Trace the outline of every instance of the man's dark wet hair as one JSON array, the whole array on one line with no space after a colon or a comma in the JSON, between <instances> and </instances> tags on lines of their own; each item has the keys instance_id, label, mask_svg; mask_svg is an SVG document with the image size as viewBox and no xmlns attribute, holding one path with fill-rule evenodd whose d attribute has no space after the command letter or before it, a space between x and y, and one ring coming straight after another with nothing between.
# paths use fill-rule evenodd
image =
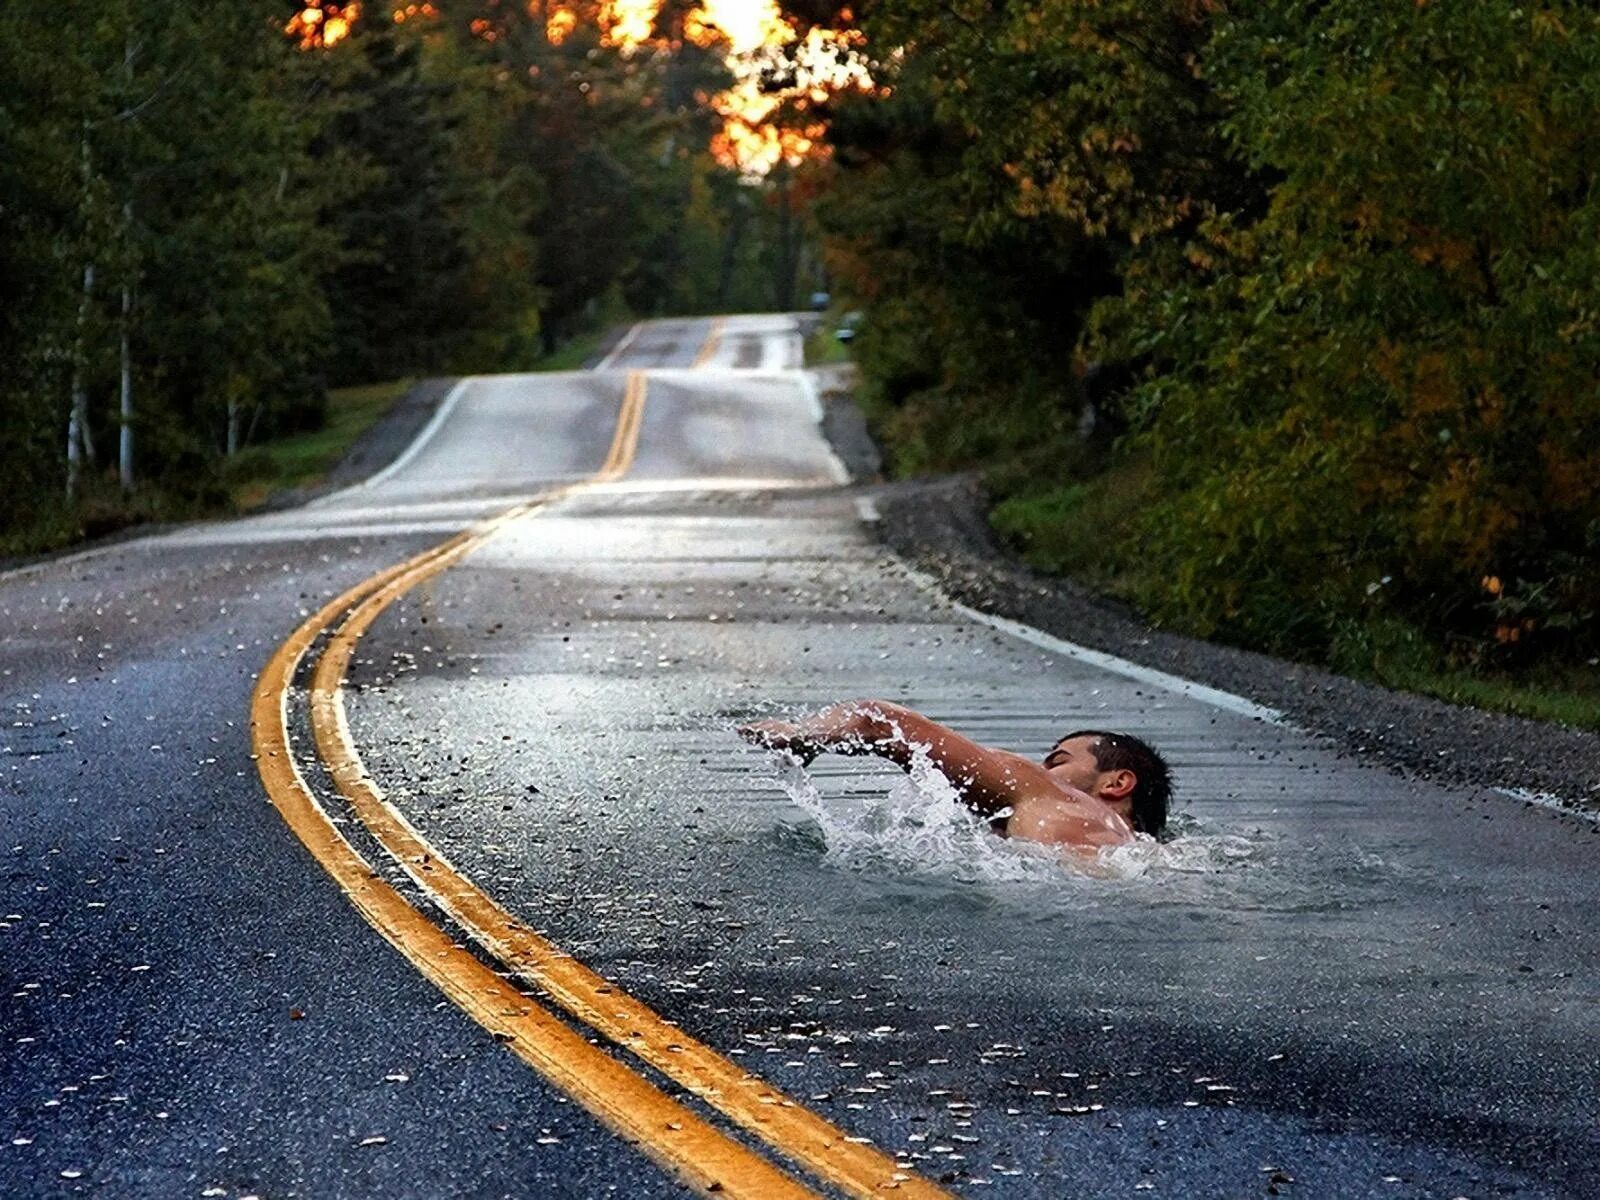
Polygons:
<instances>
[{"instance_id":1,"label":"man's dark wet hair","mask_svg":"<svg viewBox=\"0 0 1600 1200\"><path fill-rule=\"evenodd\" d=\"M1130 770L1138 781L1131 795L1130 823L1135 832L1161 837L1165 829L1171 792L1170 771L1162 756L1143 740L1127 734L1096 730L1079 730L1065 735L1060 741L1083 737L1093 738L1092 753L1100 771Z\"/></svg>"}]
</instances>

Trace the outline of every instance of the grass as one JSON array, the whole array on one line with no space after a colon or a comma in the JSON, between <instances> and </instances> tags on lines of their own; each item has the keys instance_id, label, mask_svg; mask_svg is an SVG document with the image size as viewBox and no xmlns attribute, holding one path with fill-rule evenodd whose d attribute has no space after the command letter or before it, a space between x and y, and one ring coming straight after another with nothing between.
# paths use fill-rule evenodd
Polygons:
<instances>
[{"instance_id":1,"label":"grass","mask_svg":"<svg viewBox=\"0 0 1600 1200\"><path fill-rule=\"evenodd\" d=\"M822 320L805 340L803 348L803 361L806 366L821 366L851 361L851 355L848 343L838 340L837 335L839 315L830 313Z\"/></svg>"},{"instance_id":2,"label":"grass","mask_svg":"<svg viewBox=\"0 0 1600 1200\"><path fill-rule=\"evenodd\" d=\"M1125 462L1109 469L1087 482L1076 482L1051 488L1019 490L996 505L990 516L992 527L1034 567L1046 572L1072 576L1089 585L1127 600L1137 596L1140 589L1138 519L1154 489L1154 476L1143 462Z\"/></svg>"},{"instance_id":3,"label":"grass","mask_svg":"<svg viewBox=\"0 0 1600 1200\"><path fill-rule=\"evenodd\" d=\"M596 331L573 338L554 352L535 361L530 368L534 372L578 371L599 348L605 335L604 329Z\"/></svg>"},{"instance_id":4,"label":"grass","mask_svg":"<svg viewBox=\"0 0 1600 1200\"><path fill-rule=\"evenodd\" d=\"M0 565L66 549L80 542L114 533L130 526L189 514L180 511L174 515L164 497L143 493L125 497L115 483L92 477L84 479L83 492L74 504L63 497L58 505L47 506L30 519L0 532Z\"/></svg>"},{"instance_id":5,"label":"grass","mask_svg":"<svg viewBox=\"0 0 1600 1200\"><path fill-rule=\"evenodd\" d=\"M1432 671L1376 672L1376 681L1391 688L1432 696L1455 704L1553 722L1575 728L1600 730L1600 670L1590 666L1562 666L1538 663L1517 677L1444 670Z\"/></svg>"},{"instance_id":6,"label":"grass","mask_svg":"<svg viewBox=\"0 0 1600 1200\"><path fill-rule=\"evenodd\" d=\"M1021 485L994 507L989 517L995 530L1033 566L1048 573L1067 575L1099 591L1135 602L1156 590L1149 568L1141 564L1139 518L1157 491L1157 481L1146 464L1124 461L1089 481L1044 488ZM1600 730L1600 663L1535 661L1514 673L1450 666L1441 647L1427 644L1419 631L1411 631L1406 648L1397 650L1394 637L1375 627L1357 629L1350 647L1334 655L1333 670L1394 689L1435 697L1455 704L1553 722L1574 728Z\"/></svg>"},{"instance_id":7,"label":"grass","mask_svg":"<svg viewBox=\"0 0 1600 1200\"><path fill-rule=\"evenodd\" d=\"M243 452L230 468L232 500L237 509L247 512L278 492L315 485L340 461L357 439L383 417L412 384L410 378L386 382L335 389L328 393L327 421L320 429L267 442Z\"/></svg>"}]
</instances>

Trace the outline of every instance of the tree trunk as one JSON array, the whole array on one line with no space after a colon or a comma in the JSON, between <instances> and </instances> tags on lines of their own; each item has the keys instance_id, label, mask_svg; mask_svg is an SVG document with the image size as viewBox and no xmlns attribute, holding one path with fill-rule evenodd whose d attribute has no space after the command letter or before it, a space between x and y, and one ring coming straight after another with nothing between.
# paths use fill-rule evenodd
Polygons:
<instances>
[{"instance_id":1,"label":"tree trunk","mask_svg":"<svg viewBox=\"0 0 1600 1200\"><path fill-rule=\"evenodd\" d=\"M95 264L85 264L77 323L70 391L70 404L67 435L67 488L69 497L76 495L84 462L93 467L94 459L92 438L87 426L87 362L86 329L91 305L95 275Z\"/></svg>"},{"instance_id":2,"label":"tree trunk","mask_svg":"<svg viewBox=\"0 0 1600 1200\"><path fill-rule=\"evenodd\" d=\"M124 282L121 298L119 409L120 419L119 462L119 477L123 492L130 492L134 486L134 455L133 404L131 353L131 330L132 288Z\"/></svg>"},{"instance_id":3,"label":"tree trunk","mask_svg":"<svg viewBox=\"0 0 1600 1200\"><path fill-rule=\"evenodd\" d=\"M794 290L797 267L797 251L794 243L796 239L791 200L791 171L786 161L781 158L775 170L778 176L779 201L778 244L775 297L777 311L788 311L794 309Z\"/></svg>"}]
</instances>

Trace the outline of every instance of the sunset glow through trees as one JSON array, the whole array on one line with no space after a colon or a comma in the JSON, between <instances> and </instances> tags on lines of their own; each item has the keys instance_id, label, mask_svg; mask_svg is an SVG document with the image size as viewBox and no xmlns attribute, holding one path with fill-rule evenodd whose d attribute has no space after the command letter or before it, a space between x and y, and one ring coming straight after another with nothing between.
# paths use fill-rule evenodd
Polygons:
<instances>
[{"instance_id":1,"label":"sunset glow through trees","mask_svg":"<svg viewBox=\"0 0 1600 1200\"><path fill-rule=\"evenodd\" d=\"M870 82L860 50L863 40L859 34L813 28L801 39L773 0L704 0L684 17L684 37L703 47L723 43L735 81L731 88L704 99L723 122L710 147L718 162L749 175L765 175L781 160L793 165L823 150L824 123L804 114L835 90L866 87ZM331 47L344 40L363 17L363 5L356 0L341 4L311 0L286 23L284 31L304 49ZM596 16L604 44L629 50L647 46L658 36L655 22L662 0L603 0ZM579 5L529 0L529 15L542 19L549 42L560 45L570 37L584 18ZM386 11L393 23L437 19L442 13L433 3L410 3ZM786 87L771 83L787 54L792 67ZM491 22L483 20L481 36L493 37Z\"/></svg>"}]
</instances>

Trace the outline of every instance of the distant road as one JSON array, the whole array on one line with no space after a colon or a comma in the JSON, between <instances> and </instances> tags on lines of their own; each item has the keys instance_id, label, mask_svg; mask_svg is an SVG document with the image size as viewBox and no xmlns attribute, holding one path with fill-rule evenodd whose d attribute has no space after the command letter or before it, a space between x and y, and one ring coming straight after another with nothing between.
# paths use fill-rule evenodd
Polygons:
<instances>
[{"instance_id":1,"label":"distant road","mask_svg":"<svg viewBox=\"0 0 1600 1200\"><path fill-rule=\"evenodd\" d=\"M1600 1195L1600 842L1590 824L1493 795L1409 782L1334 753L1249 704L958 611L881 550L819 429L792 316L644 322L588 373L468 378L398 463L368 482L292 512L200 525L0 578L6 879L0 914L0 1195L418 1196L785 1195ZM872 694L907 702L993 743L1036 754L1068 728L1130 728L1164 747L1179 773L1181 838L1102 879L1048 869L948 824L919 828L900 777L855 760L819 759L808 812L731 729L743 715Z\"/></svg>"}]
</instances>

